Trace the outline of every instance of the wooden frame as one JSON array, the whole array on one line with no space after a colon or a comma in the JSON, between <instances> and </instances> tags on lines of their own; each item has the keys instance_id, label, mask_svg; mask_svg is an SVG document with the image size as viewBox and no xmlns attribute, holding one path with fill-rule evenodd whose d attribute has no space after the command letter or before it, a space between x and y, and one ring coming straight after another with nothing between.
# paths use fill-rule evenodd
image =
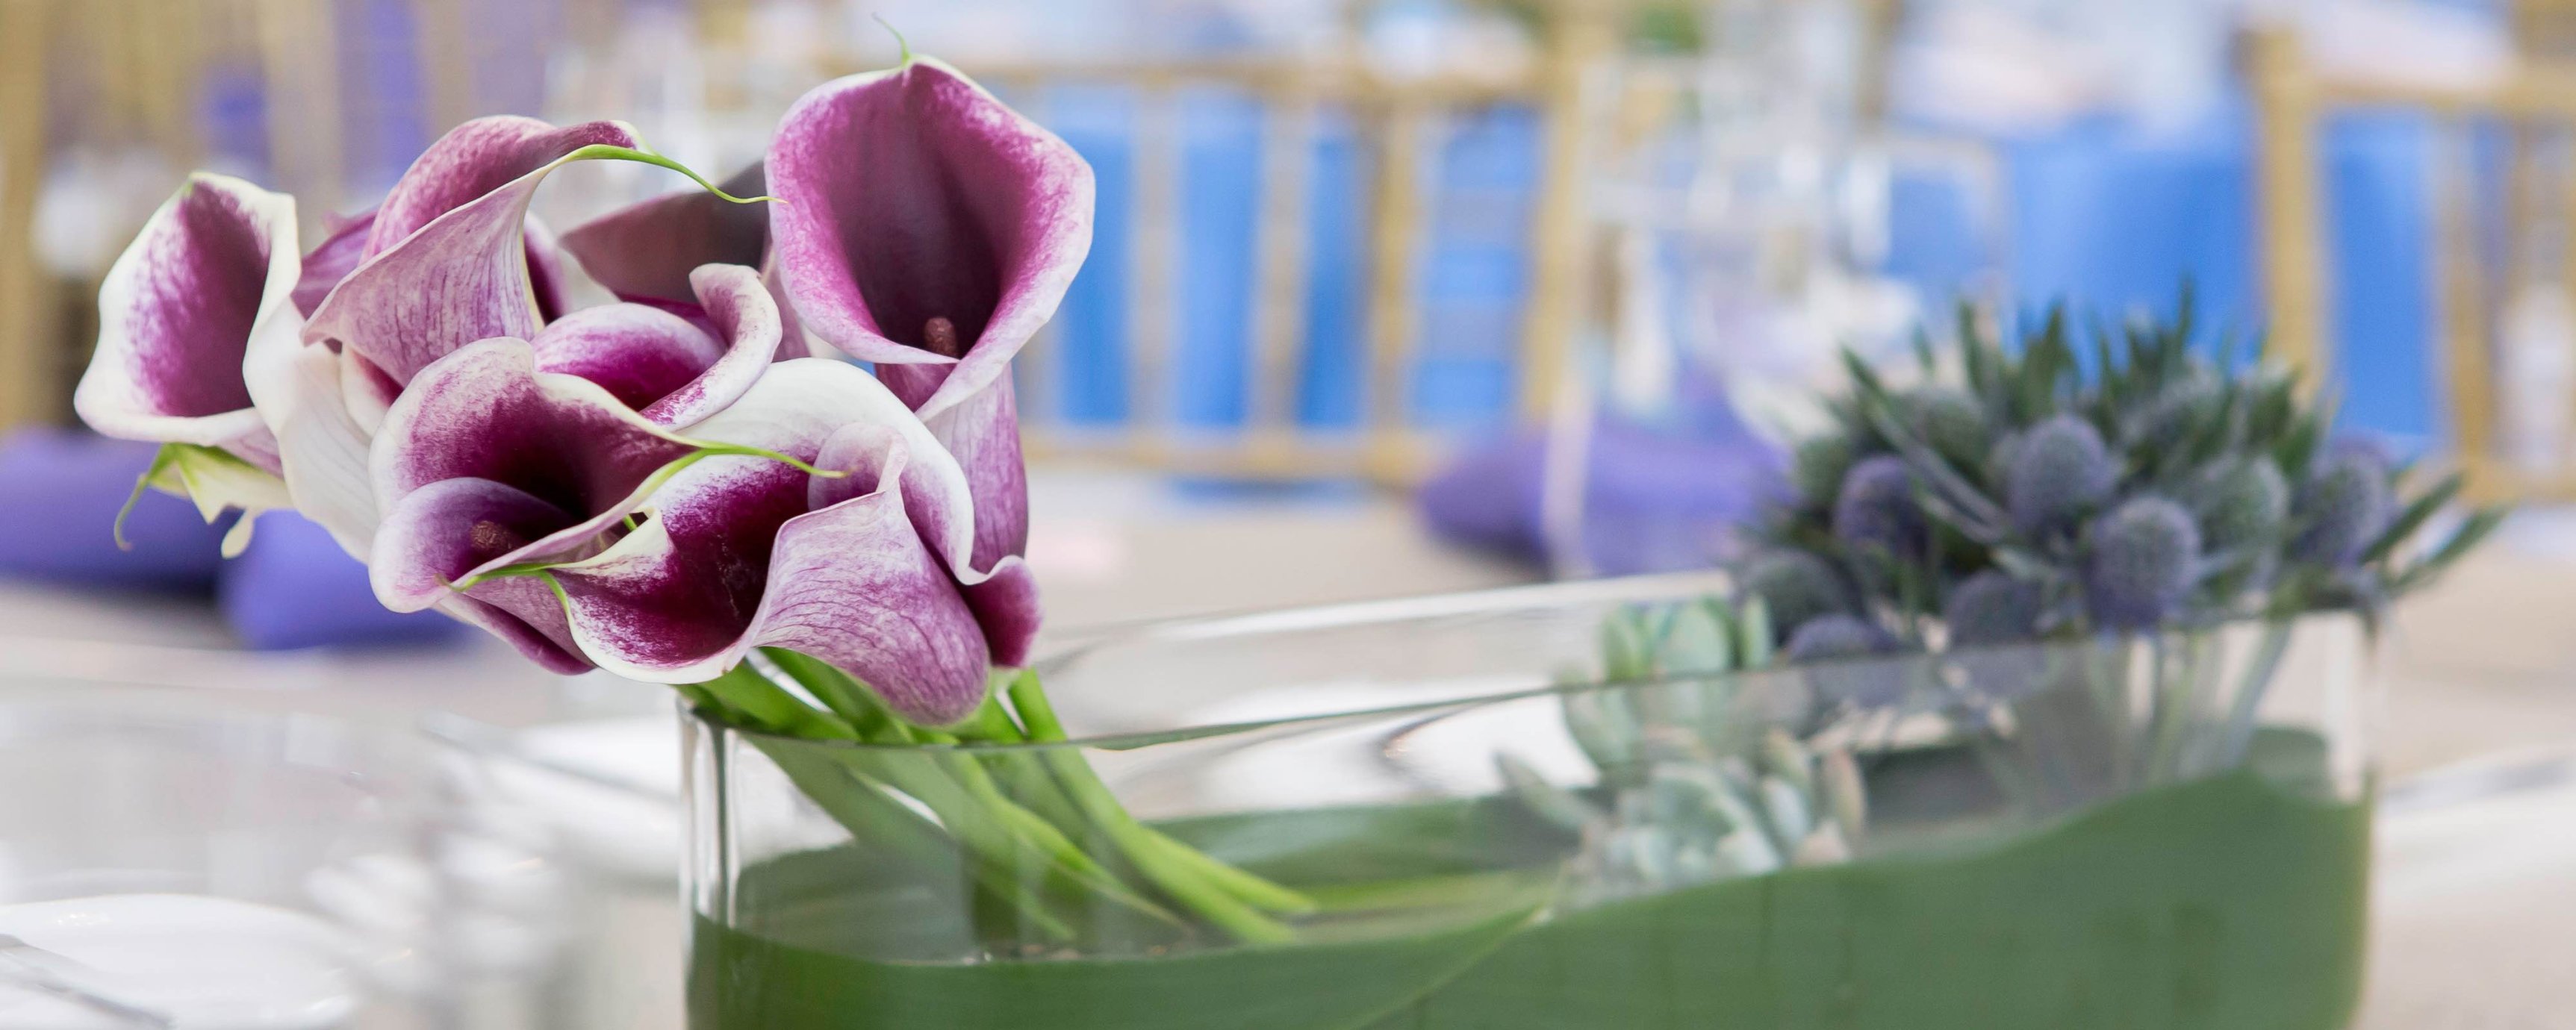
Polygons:
<instances>
[{"instance_id":1,"label":"wooden frame","mask_svg":"<svg viewBox=\"0 0 2576 1030\"><path fill-rule=\"evenodd\" d=\"M2497 389L2490 307L2496 296L2476 213L2479 177L2465 131L2476 120L2496 121L2515 129L2510 173L2520 182L2532 174L2533 128L2544 127L2576 140L2576 64L2531 61L2488 84L2456 87L2417 86L2336 77L2306 61L2288 31L2253 34L2248 50L2259 115L2258 157L2264 285L2270 325L2265 357L2304 371L2311 390L2332 374L2328 229L2324 221L2317 136L2327 118L2345 110L2398 108L2423 112L2438 118L2442 131L2435 160L2435 282L2441 317L2438 345L2446 387L2448 426L2470 500L2576 499L2576 466L2539 473L2518 467L2497 452ZM2560 238L2576 242L2576 170L2572 170L2558 206ZM2576 252L2561 270L2576 293Z\"/></svg>"},{"instance_id":2,"label":"wooden frame","mask_svg":"<svg viewBox=\"0 0 2576 1030\"><path fill-rule=\"evenodd\" d=\"M1583 312L1592 251L1583 182L1590 167L1585 117L1590 70L1617 51L1610 2L1559 0L1551 4L1540 64L1529 74L1506 78L1389 79L1354 61L1185 61L1140 65L1052 62L976 66L977 78L1024 97L1061 83L1105 83L1134 89L1141 100L1134 190L1137 218L1127 375L1130 412L1126 425L1085 432L1049 418L1044 388L1023 388L1025 449L1036 460L1112 462L1191 474L1266 479L1356 477L1395 487L1418 481L1436 466L1441 440L1409 424L1409 378L1422 317L1419 266L1430 222L1424 194L1436 121L1448 111L1500 103L1528 103L1542 114L1541 178L1529 225L1530 290L1524 300L1515 415L1539 419L1555 402ZM1166 369L1176 348L1172 335L1181 145L1172 106L1180 91L1208 85L1249 92L1273 116L1264 120L1245 426L1193 433L1172 425ZM1296 408L1305 336L1313 144L1320 111L1328 105L1351 109L1374 156L1366 253L1370 272L1363 337L1362 424L1357 431L1299 427ZM1060 382L1050 335L1042 333L1020 360L1024 385ZM830 72L843 75L872 65L852 57Z\"/></svg>"},{"instance_id":3,"label":"wooden frame","mask_svg":"<svg viewBox=\"0 0 2576 1030\"><path fill-rule=\"evenodd\" d=\"M57 298L34 253L32 235L35 202L47 168L47 58L54 48L55 0L0 0L0 429L62 418L65 398L58 396Z\"/></svg>"}]
</instances>

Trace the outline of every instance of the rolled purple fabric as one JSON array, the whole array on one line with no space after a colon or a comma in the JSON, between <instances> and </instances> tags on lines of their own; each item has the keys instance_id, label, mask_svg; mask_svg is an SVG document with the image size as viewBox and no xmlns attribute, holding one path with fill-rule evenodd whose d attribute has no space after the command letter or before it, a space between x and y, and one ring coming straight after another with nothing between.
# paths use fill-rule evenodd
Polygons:
<instances>
[{"instance_id":1,"label":"rolled purple fabric","mask_svg":"<svg viewBox=\"0 0 2576 1030\"><path fill-rule=\"evenodd\" d=\"M221 563L220 542L229 517L210 527L187 500L149 490L138 500L123 528L131 549L119 549L114 537L115 518L158 448L151 444L113 440L82 430L30 426L0 439L0 576L84 586L203 591L212 587Z\"/></svg>"},{"instance_id":2,"label":"rolled purple fabric","mask_svg":"<svg viewBox=\"0 0 2576 1030\"><path fill-rule=\"evenodd\" d=\"M245 646L260 650L280 650L322 646L352 646L431 643L455 639L465 632L464 625L434 612L398 613L385 608L374 595L365 566L346 554L323 527L291 511L272 511L261 516L245 553L222 567L217 600L226 619Z\"/></svg>"},{"instance_id":3,"label":"rolled purple fabric","mask_svg":"<svg viewBox=\"0 0 2576 1030\"><path fill-rule=\"evenodd\" d=\"M1728 557L1738 529L1754 520L1764 504L1786 490L1784 459L1776 449L1729 419L1687 431L1646 426L1604 415L1594 427L1583 508L1582 562L1600 575L1616 575L1710 567ZM1527 429L1468 452L1423 487L1417 501L1435 534L1477 548L1550 564L1541 501L1547 441L1541 432Z\"/></svg>"}]
</instances>

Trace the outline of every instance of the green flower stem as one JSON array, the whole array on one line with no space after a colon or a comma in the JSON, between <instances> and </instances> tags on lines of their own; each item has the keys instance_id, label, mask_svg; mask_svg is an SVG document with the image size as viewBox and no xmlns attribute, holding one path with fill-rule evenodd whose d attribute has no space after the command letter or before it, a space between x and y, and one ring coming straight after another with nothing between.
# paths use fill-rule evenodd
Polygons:
<instances>
[{"instance_id":1,"label":"green flower stem","mask_svg":"<svg viewBox=\"0 0 2576 1030\"><path fill-rule=\"evenodd\" d=\"M805 795L855 835L863 846L893 853L929 869L966 868L980 890L995 897L1050 943L1070 944L1079 938L1074 926L1051 909L1057 904L1004 865L961 856L958 842L933 823L889 796L886 785L853 769L821 760L807 748L756 737L753 741Z\"/></svg>"},{"instance_id":2,"label":"green flower stem","mask_svg":"<svg viewBox=\"0 0 2576 1030\"><path fill-rule=\"evenodd\" d=\"M1245 940L1286 939L1288 928L1242 907L1242 902L1278 914L1303 915L1316 911L1315 903L1301 894L1216 859L1136 821L1077 752L1059 748L1046 750L1045 757L1077 804L1121 846L1127 856L1161 884ZM1014 709L1027 724L1030 738L1043 742L1059 742L1068 738L1034 672L1022 671L1007 688ZM1214 893L1200 889L1203 883L1216 889Z\"/></svg>"},{"instance_id":3,"label":"green flower stem","mask_svg":"<svg viewBox=\"0 0 2576 1030\"><path fill-rule=\"evenodd\" d=\"M1005 875L1038 858L1047 872L1073 890L1102 897L1160 922L1180 926L1178 917L1128 887L1052 825L1004 796L979 764L956 751L927 748L918 751L876 752L855 749L833 753L833 758L862 783L888 785L928 806L961 846ZM866 743L847 719L807 705L746 664L694 687L757 728L809 740ZM843 785L810 777L797 783L801 790L835 793ZM998 892L1016 902L1025 900L1025 885L1014 881ZM849 827L856 833L872 831L873 823ZM1044 922L1041 908L1030 913L1033 921Z\"/></svg>"}]
</instances>

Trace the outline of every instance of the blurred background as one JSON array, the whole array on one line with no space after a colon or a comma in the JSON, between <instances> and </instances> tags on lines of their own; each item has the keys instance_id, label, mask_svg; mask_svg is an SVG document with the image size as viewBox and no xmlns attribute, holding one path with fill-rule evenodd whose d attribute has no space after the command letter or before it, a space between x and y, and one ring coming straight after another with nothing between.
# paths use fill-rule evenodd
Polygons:
<instances>
[{"instance_id":1,"label":"blurred background","mask_svg":"<svg viewBox=\"0 0 2576 1030\"><path fill-rule=\"evenodd\" d=\"M2576 777L2575 519L2556 507L2576 478L2576 2L2523 0L0 0L0 699L141 696L160 706L332 715L519 759L544 727L660 710L655 689L540 674L476 633L376 606L361 568L291 513L268 516L248 553L229 563L184 501L146 496L119 551L106 527L150 453L72 429L68 399L94 338L97 283L139 224L196 167L297 194L307 234L369 206L440 131L480 113L629 120L654 148L716 178L758 160L780 112L814 83L896 61L895 27L1067 139L1099 173L1099 221L1089 264L1018 368L1036 511L1031 550L1057 640L1139 619L1716 565L1783 474L1782 445L1819 418L1803 398L1837 380L1839 349L1890 359L1972 317L2009 327L2061 301L2085 321L2170 311L2188 289L2210 347L2231 336L2326 382L2344 428L2469 474L2475 496L2529 502L2491 549L2398 619L2387 754L2397 777L2505 767L2548 784ZM2576 1027L2576 1008L2492 986L2513 969L2576 969L2576 847L2530 859L2561 885L2553 896L2441 864L2449 832L2389 823L2428 868L2387 904L2369 1027ZM539 215L557 228L680 184L659 169L596 161L560 173L539 196ZM598 1025L671 1025L677 955L597 972L584 997L627 999ZM547 747L650 808L672 754L572 734ZM607 923L676 941L649 884ZM2463 901L2483 881L2517 903Z\"/></svg>"}]
</instances>

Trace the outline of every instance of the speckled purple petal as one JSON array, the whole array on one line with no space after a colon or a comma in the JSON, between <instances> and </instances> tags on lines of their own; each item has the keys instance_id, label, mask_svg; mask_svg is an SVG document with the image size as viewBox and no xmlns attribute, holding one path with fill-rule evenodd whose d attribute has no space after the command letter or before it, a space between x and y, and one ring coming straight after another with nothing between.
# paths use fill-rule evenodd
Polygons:
<instances>
[{"instance_id":1,"label":"speckled purple petal","mask_svg":"<svg viewBox=\"0 0 2576 1030\"><path fill-rule=\"evenodd\" d=\"M958 404L1002 378L1010 359L1053 313L1090 246L1095 188L1091 168L1064 142L1015 113L964 76L936 60L921 58L889 71L840 79L816 88L790 109L770 147L768 185L781 202L770 207L772 248L786 293L804 329L839 351L877 364L950 364L952 360L921 348L929 319L950 319L967 353L919 407L926 418Z\"/></svg>"},{"instance_id":2,"label":"speckled purple petal","mask_svg":"<svg viewBox=\"0 0 2576 1030\"><path fill-rule=\"evenodd\" d=\"M452 596L437 607L454 618L489 631L547 670L570 675L589 671L597 666L581 655L571 636L568 623L559 601L541 581L530 579L496 581L476 589L473 596Z\"/></svg>"},{"instance_id":3,"label":"speckled purple petal","mask_svg":"<svg viewBox=\"0 0 2576 1030\"><path fill-rule=\"evenodd\" d=\"M982 565L962 560L967 551L980 551L984 544L979 503L960 508L959 481L969 478L945 449L921 450L920 434L909 426L854 423L836 431L811 460L817 468L858 472L843 479L815 478L810 485L809 504L817 510L862 496L871 486L880 455L900 451L921 460L908 461L902 487L906 511L923 538L961 586L968 604L985 634L995 664L1011 666L1024 664L1041 622L1035 582L1021 557L1009 554Z\"/></svg>"},{"instance_id":4,"label":"speckled purple petal","mask_svg":"<svg viewBox=\"0 0 2576 1030\"><path fill-rule=\"evenodd\" d=\"M370 566L370 579L379 600L395 611L415 611L433 607L454 593L453 586L483 565L517 551L578 519L573 513L517 487L485 479L461 478L432 482L404 496L389 513L377 537L381 553L400 558Z\"/></svg>"},{"instance_id":5,"label":"speckled purple petal","mask_svg":"<svg viewBox=\"0 0 2576 1030\"><path fill-rule=\"evenodd\" d=\"M376 211L371 209L356 216L344 219L326 218L326 238L302 259L300 279L294 290L293 300L299 312L309 317L328 293L366 257L366 244L375 221Z\"/></svg>"},{"instance_id":6,"label":"speckled purple petal","mask_svg":"<svg viewBox=\"0 0 2576 1030\"><path fill-rule=\"evenodd\" d=\"M968 716L983 700L989 655L980 629L955 585L906 517L898 482L904 466L899 432L877 434L887 449L872 458L875 487L858 497L808 512L808 477L785 464L760 459L712 458L689 467L652 498L655 519L594 559L553 570L568 599L575 639L592 659L619 675L660 682L701 682L729 668L756 646L781 646L809 654L853 673L908 720L943 726Z\"/></svg>"},{"instance_id":7,"label":"speckled purple petal","mask_svg":"<svg viewBox=\"0 0 2576 1030\"><path fill-rule=\"evenodd\" d=\"M480 577L502 566L579 553L627 515L649 490L654 473L698 448L645 419L587 378L538 372L534 351L522 340L500 339L476 343L425 369L389 411L369 457L375 501L386 518L374 541L369 562L387 604L416 603L420 584ZM408 521L445 519L452 510L411 501L415 494L444 482L470 479L504 485L543 501L564 514L556 525L514 521L506 547L495 537L481 563L460 573L451 563L456 529L413 525Z\"/></svg>"},{"instance_id":8,"label":"speckled purple petal","mask_svg":"<svg viewBox=\"0 0 2576 1030\"><path fill-rule=\"evenodd\" d=\"M632 128L621 122L601 121L559 127L537 119L515 116L490 116L470 120L448 131L413 162L377 208L364 250L366 258L385 253L433 221L550 168L567 155L587 146L639 147Z\"/></svg>"},{"instance_id":9,"label":"speckled purple petal","mask_svg":"<svg viewBox=\"0 0 2576 1030\"><path fill-rule=\"evenodd\" d=\"M970 567L988 570L1005 557L1025 554L1028 522L1026 476L1012 380L1006 374L989 386L924 419L930 432L960 465L973 497L975 533ZM919 409L949 370L945 366L891 365L878 367L878 375L898 398Z\"/></svg>"},{"instance_id":10,"label":"speckled purple petal","mask_svg":"<svg viewBox=\"0 0 2576 1030\"><path fill-rule=\"evenodd\" d=\"M301 273L294 200L228 177L199 173L158 209L105 277L100 294L100 336L92 360L75 393L75 409L92 428L121 439L220 447L274 474L280 470L275 441L253 403L244 368L249 352L264 339L292 340L302 322L291 297Z\"/></svg>"},{"instance_id":11,"label":"speckled purple petal","mask_svg":"<svg viewBox=\"0 0 2576 1030\"><path fill-rule=\"evenodd\" d=\"M768 250L768 214L761 205L733 203L704 190L691 189L646 200L603 215L564 232L560 242L599 283L623 299L696 303L691 274L700 266L713 263L761 267ZM724 191L738 197L755 197L766 190L762 166L755 164L719 184Z\"/></svg>"},{"instance_id":12,"label":"speckled purple petal","mask_svg":"<svg viewBox=\"0 0 2576 1030\"><path fill-rule=\"evenodd\" d=\"M535 190L552 169L596 146L633 147L636 141L624 125L603 122L558 129L529 119L489 117L457 127L425 153L379 209L366 245L367 258L321 301L305 331L305 340L351 350L403 385L425 366L474 341L498 337L534 337L562 298L548 296L556 275L532 274L526 212Z\"/></svg>"},{"instance_id":13,"label":"speckled purple petal","mask_svg":"<svg viewBox=\"0 0 2576 1030\"><path fill-rule=\"evenodd\" d=\"M616 303L580 310L555 321L528 341L536 356L537 371L578 376L598 384L627 406L642 410L704 374L725 354L723 344L690 320L662 308L636 303Z\"/></svg>"},{"instance_id":14,"label":"speckled purple petal","mask_svg":"<svg viewBox=\"0 0 2576 1030\"><path fill-rule=\"evenodd\" d=\"M724 342L721 356L696 377L679 385L641 410L647 418L666 426L688 427L706 419L739 399L765 372L777 358L782 345L782 318L775 300L757 272L741 265L709 264L691 273L694 292L702 312Z\"/></svg>"}]
</instances>

